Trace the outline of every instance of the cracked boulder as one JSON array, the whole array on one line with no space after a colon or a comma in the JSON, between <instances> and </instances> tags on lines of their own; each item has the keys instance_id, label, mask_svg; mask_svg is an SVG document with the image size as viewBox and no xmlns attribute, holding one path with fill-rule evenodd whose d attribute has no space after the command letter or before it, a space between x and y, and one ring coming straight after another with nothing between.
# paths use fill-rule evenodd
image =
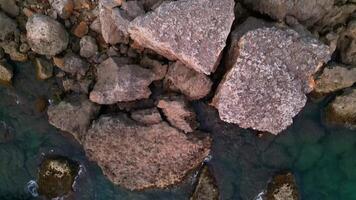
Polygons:
<instances>
[{"instance_id":1,"label":"cracked boulder","mask_svg":"<svg viewBox=\"0 0 356 200\"><path fill-rule=\"evenodd\" d=\"M149 126L142 125L128 118L124 113L113 116L102 116L95 121L82 142L87 155L91 160L96 162L101 168L110 181L123 187L132 190L139 190L149 188L163 188L181 182L189 171L199 166L210 151L211 140L207 137L201 138L189 138L183 133L163 122Z\"/></svg>"},{"instance_id":2,"label":"cracked boulder","mask_svg":"<svg viewBox=\"0 0 356 200\"><path fill-rule=\"evenodd\" d=\"M277 134L293 123L293 117L298 114L305 105L307 98L305 94L311 92L314 86L314 81L312 75L326 62L330 59L330 52L327 46L314 39L306 37L301 37L295 30L274 27L257 29L248 32L241 37L239 41L239 53L234 58L234 64L232 68L225 76L218 88L212 104L218 109L220 117L223 121L237 124L243 128L250 128L261 131L266 131L275 134Z\"/></svg>"},{"instance_id":3,"label":"cracked boulder","mask_svg":"<svg viewBox=\"0 0 356 200\"><path fill-rule=\"evenodd\" d=\"M181 0L179 1L172 1L164 2L157 8L153 11L143 16L140 16L130 23L129 31L131 38L144 47L149 48L166 57L172 60L179 60L186 65L201 73L209 74L213 73L218 65L229 34L234 18L234 0L197 0L193 1L189 0Z\"/></svg>"}]
</instances>

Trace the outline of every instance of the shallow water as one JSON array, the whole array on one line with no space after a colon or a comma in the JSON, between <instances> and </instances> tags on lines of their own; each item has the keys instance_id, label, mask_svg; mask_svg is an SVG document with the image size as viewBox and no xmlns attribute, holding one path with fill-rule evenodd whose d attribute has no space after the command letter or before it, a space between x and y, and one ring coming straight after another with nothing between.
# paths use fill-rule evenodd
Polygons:
<instances>
[{"instance_id":1,"label":"shallow water","mask_svg":"<svg viewBox=\"0 0 356 200\"><path fill-rule=\"evenodd\" d=\"M197 101L194 105L201 124L201 129L210 132L214 140L212 151L212 158L209 163L216 177L222 200L254 199L265 188L268 181L274 173L283 170L291 170L296 174L298 185L302 195L302 199L318 200L335 199L352 200L356 199L355 187L356 189L356 131L346 129L338 127L327 127L322 122L322 112L325 102L317 104L309 103L295 119L294 125L278 136L266 135L259 139L253 131L240 129L236 126L224 123L218 120L217 113L203 103ZM36 81L34 67L30 64L16 65L16 74L13 88L0 86L0 199L39 199L31 196L26 187L27 182L36 179L38 165L43 157L50 154L67 156L80 163L83 170L76 183L73 199L132 199L136 200L167 199L188 199L192 189L192 176L188 177L186 182L178 186L164 190L151 190L143 192L130 192L112 184L103 176L99 168L93 163L87 160L79 144L68 134L60 132L48 124L45 113L39 113L35 108L36 99L43 96L50 98L54 81Z\"/></svg>"}]
</instances>

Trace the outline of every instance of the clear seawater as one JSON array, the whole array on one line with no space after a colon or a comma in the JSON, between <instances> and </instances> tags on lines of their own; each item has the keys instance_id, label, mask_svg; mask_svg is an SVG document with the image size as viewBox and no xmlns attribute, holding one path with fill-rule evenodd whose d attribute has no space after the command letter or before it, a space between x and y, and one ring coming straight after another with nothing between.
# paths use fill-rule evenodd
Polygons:
<instances>
[{"instance_id":1,"label":"clear seawater","mask_svg":"<svg viewBox=\"0 0 356 200\"><path fill-rule=\"evenodd\" d=\"M323 109L328 100L318 103L314 103L310 101L300 114L296 117L292 126L278 136L266 135L260 138L251 130L245 130L233 125L224 123L219 120L216 111L210 108L203 102L195 102L194 107L197 111L202 130L210 132L213 138L212 157L208 164L213 170L223 200L253 200L259 193L263 191L272 175L279 171L290 170L295 173L302 199L313 200L356 200L356 132L345 128L339 127L326 126L322 121ZM193 179L190 175L184 183L164 190L150 190L139 192L131 192L110 183L103 175L99 167L86 159L85 154L80 146L69 134L61 132L48 124L45 113L38 112L35 108L36 99L51 96L54 80L42 81L36 80L34 66L29 63L16 65L16 74L13 87L0 86L0 200L35 199L28 191L25 185L31 180L36 180L38 166L41 160L47 155L63 155L80 163L83 170L76 183L74 199L103 200L115 199L126 200L179 200L188 199L192 191Z\"/></svg>"}]
</instances>

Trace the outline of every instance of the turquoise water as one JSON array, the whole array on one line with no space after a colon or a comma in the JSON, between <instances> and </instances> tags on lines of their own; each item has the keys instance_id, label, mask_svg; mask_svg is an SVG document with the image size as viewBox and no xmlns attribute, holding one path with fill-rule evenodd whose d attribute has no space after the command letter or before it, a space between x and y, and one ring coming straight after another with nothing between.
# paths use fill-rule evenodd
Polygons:
<instances>
[{"instance_id":1,"label":"turquoise water","mask_svg":"<svg viewBox=\"0 0 356 200\"><path fill-rule=\"evenodd\" d=\"M214 140L212 151L212 158L209 163L216 177L222 200L254 199L265 188L268 181L273 174L282 170L292 170L296 175L299 189L302 195L302 199L319 200L335 199L352 200L356 199L356 145L356 131L349 130L339 127L327 127L322 121L322 111L327 100L317 104L310 102L305 108L295 119L294 125L277 137L268 134L259 139L253 131L240 129L236 126L224 123L219 120L215 111L202 102L194 103L202 129L210 132ZM192 189L193 177L189 176L185 182L180 185L164 190L152 190L141 192L131 192L111 184L102 174L99 168L93 163L87 160L79 144L68 134L60 132L48 124L45 113L38 112L35 108L35 101L40 97L51 97L52 89L56 84L55 80L47 81L36 81L34 67L30 64L17 65L14 87L8 87L0 86L0 199L34 199L26 189L26 184L31 180L36 180L37 170L39 164L45 155L64 155L80 163L82 171L75 185L74 199L132 199L136 200L177 199L189 199Z\"/></svg>"}]
</instances>

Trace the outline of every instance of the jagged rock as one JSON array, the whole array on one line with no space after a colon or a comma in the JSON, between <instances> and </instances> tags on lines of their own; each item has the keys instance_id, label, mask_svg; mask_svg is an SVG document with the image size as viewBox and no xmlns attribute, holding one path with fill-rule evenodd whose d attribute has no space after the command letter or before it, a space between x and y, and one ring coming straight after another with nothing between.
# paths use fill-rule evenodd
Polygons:
<instances>
[{"instance_id":1,"label":"jagged rock","mask_svg":"<svg viewBox=\"0 0 356 200\"><path fill-rule=\"evenodd\" d=\"M71 133L75 138L80 139L83 133L86 132L90 125L91 121L95 117L99 110L99 106L98 106L91 102L85 97L79 96L70 96L67 100L63 101L56 105L50 105L47 112L49 120L49 123L63 131Z\"/></svg>"},{"instance_id":2,"label":"jagged rock","mask_svg":"<svg viewBox=\"0 0 356 200\"><path fill-rule=\"evenodd\" d=\"M97 54L98 52L98 47L95 38L94 38L90 36L84 36L80 41L80 54L82 57L89 58Z\"/></svg>"},{"instance_id":3,"label":"jagged rock","mask_svg":"<svg viewBox=\"0 0 356 200\"><path fill-rule=\"evenodd\" d=\"M90 100L97 103L102 104L113 104L118 102L127 101L132 101L150 97L151 92L148 86L155 80L155 74L149 70L136 65L131 65L123 63L116 59L110 57L98 66L97 73L98 80L94 87L93 91L90 94Z\"/></svg>"},{"instance_id":4,"label":"jagged rock","mask_svg":"<svg viewBox=\"0 0 356 200\"><path fill-rule=\"evenodd\" d=\"M189 0L181 0L179 1L170 1L162 3L158 8L144 16L137 17L130 25L129 32L132 39L142 46L149 48L170 59L174 60L178 60L197 71L202 73L209 74L215 71L220 60L222 51L226 44L225 43L230 31L231 26L234 19L234 0L197 0L193 1Z\"/></svg>"},{"instance_id":5,"label":"jagged rock","mask_svg":"<svg viewBox=\"0 0 356 200\"><path fill-rule=\"evenodd\" d=\"M234 63L233 67L225 76L219 86L213 101L213 105L217 108L221 119L230 123L235 123L244 128L250 128L261 131L267 131L276 135L293 123L293 118L304 106L307 100L305 93L311 92L313 88L313 79L312 75L326 62L330 59L330 52L328 47L311 38L302 37L296 32L290 29L285 29L273 27L271 28L263 28L254 30L247 33L239 40L239 54L234 59Z\"/></svg>"},{"instance_id":6,"label":"jagged rock","mask_svg":"<svg viewBox=\"0 0 356 200\"><path fill-rule=\"evenodd\" d=\"M80 75L84 76L88 70L89 68L89 63L88 63L84 60L75 54L73 53L67 53L64 57L64 63L63 67L61 67L57 66L64 71L73 75L79 74Z\"/></svg>"},{"instance_id":7,"label":"jagged rock","mask_svg":"<svg viewBox=\"0 0 356 200\"><path fill-rule=\"evenodd\" d=\"M200 173L197 185L193 194L190 200L218 200L219 198L219 192L214 179L213 175L209 169L208 166L205 165Z\"/></svg>"},{"instance_id":8,"label":"jagged rock","mask_svg":"<svg viewBox=\"0 0 356 200\"><path fill-rule=\"evenodd\" d=\"M294 176L293 174L289 173L282 173L273 177L272 181L268 184L267 192L264 199L269 200L299 200L299 194Z\"/></svg>"},{"instance_id":9,"label":"jagged rock","mask_svg":"<svg viewBox=\"0 0 356 200\"><path fill-rule=\"evenodd\" d=\"M342 62L346 64L352 65L356 65L356 20L354 20L349 22L347 29L343 32L339 42L339 46L341 57Z\"/></svg>"},{"instance_id":10,"label":"jagged rock","mask_svg":"<svg viewBox=\"0 0 356 200\"><path fill-rule=\"evenodd\" d=\"M327 93L334 92L338 90L350 87L355 83L356 83L356 68L353 68L349 69L345 66L336 64L326 68L325 68L322 74L316 81L315 92L320 93Z\"/></svg>"},{"instance_id":11,"label":"jagged rock","mask_svg":"<svg viewBox=\"0 0 356 200\"><path fill-rule=\"evenodd\" d=\"M35 61L36 71L36 75L38 79L43 80L50 78L53 76L53 66L51 62L47 60L40 58L36 58Z\"/></svg>"},{"instance_id":12,"label":"jagged rock","mask_svg":"<svg viewBox=\"0 0 356 200\"><path fill-rule=\"evenodd\" d=\"M10 16L15 17L19 15L19 8L16 4L16 1L14 0L0 0L0 8L5 12L10 15ZM1 28L0 30L2 30Z\"/></svg>"},{"instance_id":13,"label":"jagged rock","mask_svg":"<svg viewBox=\"0 0 356 200\"><path fill-rule=\"evenodd\" d=\"M0 60L0 82L9 83L11 82L13 75L13 70L12 66L5 62L1 62Z\"/></svg>"},{"instance_id":14,"label":"jagged rock","mask_svg":"<svg viewBox=\"0 0 356 200\"><path fill-rule=\"evenodd\" d=\"M211 141L208 137L202 139L194 138L189 139L185 134L170 126L164 122L149 126L141 125L130 119L126 115L121 113L115 116L102 116L96 121L95 121L83 140L83 145L87 155L91 160L96 161L102 169L104 174L114 183L131 190L138 190L148 188L163 188L182 181L187 173L201 164L205 157L209 154Z\"/></svg>"},{"instance_id":15,"label":"jagged rock","mask_svg":"<svg viewBox=\"0 0 356 200\"><path fill-rule=\"evenodd\" d=\"M163 64L157 60L152 59L147 56L144 56L140 62L140 65L144 67L152 70L156 75L156 76L155 80L159 80L163 79L166 76L167 72L167 65Z\"/></svg>"},{"instance_id":16,"label":"jagged rock","mask_svg":"<svg viewBox=\"0 0 356 200\"><path fill-rule=\"evenodd\" d=\"M63 196L69 193L72 189L73 184L77 175L79 171L79 167L77 163L64 157L55 157L53 158L48 158L44 160L41 164L39 169L38 180L38 190L39 194L45 196L50 199Z\"/></svg>"},{"instance_id":17,"label":"jagged rock","mask_svg":"<svg viewBox=\"0 0 356 200\"><path fill-rule=\"evenodd\" d=\"M167 74L164 81L166 86L170 89L174 91L179 91L185 95L191 100L195 100L200 99L208 95L210 91L213 84L209 77L204 74L199 73L187 67L183 64L178 61L169 65Z\"/></svg>"},{"instance_id":18,"label":"jagged rock","mask_svg":"<svg viewBox=\"0 0 356 200\"><path fill-rule=\"evenodd\" d=\"M0 41L3 41L8 40L14 37L14 35L18 35L19 34L19 30L18 30L16 22L7 16L7 15L0 11Z\"/></svg>"},{"instance_id":19,"label":"jagged rock","mask_svg":"<svg viewBox=\"0 0 356 200\"><path fill-rule=\"evenodd\" d=\"M326 110L326 121L332 124L341 125L343 125L350 128L356 128L356 89L354 89L350 92L346 92L346 93L342 95L337 97L334 101L329 104Z\"/></svg>"},{"instance_id":20,"label":"jagged rock","mask_svg":"<svg viewBox=\"0 0 356 200\"><path fill-rule=\"evenodd\" d=\"M192 109L189 105L189 104L184 98L184 96L176 96L170 95L172 96L165 96L160 99L157 106L159 108L161 108L164 114L167 118L171 125L181 130L186 133L188 133L192 132L196 129L198 124L196 120L196 115Z\"/></svg>"},{"instance_id":21,"label":"jagged rock","mask_svg":"<svg viewBox=\"0 0 356 200\"><path fill-rule=\"evenodd\" d=\"M161 122L162 120L161 116L157 108L152 108L148 109L138 110L131 112L131 118L138 122L140 122L147 125L157 124Z\"/></svg>"},{"instance_id":22,"label":"jagged rock","mask_svg":"<svg viewBox=\"0 0 356 200\"><path fill-rule=\"evenodd\" d=\"M74 8L74 4L73 0L50 0L50 3L52 7L62 19L67 19L72 15Z\"/></svg>"},{"instance_id":23,"label":"jagged rock","mask_svg":"<svg viewBox=\"0 0 356 200\"><path fill-rule=\"evenodd\" d=\"M280 0L243 0L244 4L250 7L254 10L258 11L263 14L266 14L277 20L284 20L286 16L292 16L296 18L300 22L308 26L312 25L322 18L326 14L333 9L334 1L326 0L313 0L315 1L305 0L290 1Z\"/></svg>"},{"instance_id":24,"label":"jagged rock","mask_svg":"<svg viewBox=\"0 0 356 200\"><path fill-rule=\"evenodd\" d=\"M33 14L28 20L26 25L27 35L27 40L33 51L40 54L45 55L53 56L60 53L67 48L69 42L69 38L68 34L64 28L60 23L49 17L44 15L38 14Z\"/></svg>"}]
</instances>

